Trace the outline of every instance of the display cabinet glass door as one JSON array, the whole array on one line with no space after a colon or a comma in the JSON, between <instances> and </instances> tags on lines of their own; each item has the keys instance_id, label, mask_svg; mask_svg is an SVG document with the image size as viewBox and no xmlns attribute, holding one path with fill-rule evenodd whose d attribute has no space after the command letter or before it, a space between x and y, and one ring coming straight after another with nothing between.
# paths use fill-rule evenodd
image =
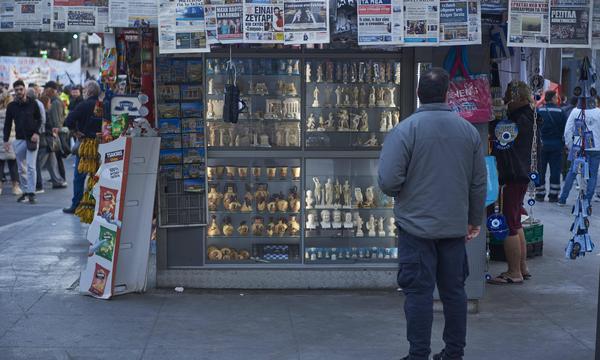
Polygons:
<instances>
[{"instance_id":1,"label":"display cabinet glass door","mask_svg":"<svg viewBox=\"0 0 600 360\"><path fill-rule=\"evenodd\" d=\"M309 59L305 61L306 117L306 149L375 150L380 149L385 136L400 120L399 98L400 94L400 62L371 60L337 60Z\"/></svg>"},{"instance_id":2,"label":"display cabinet glass door","mask_svg":"<svg viewBox=\"0 0 600 360\"><path fill-rule=\"evenodd\" d=\"M307 159L305 175L305 217L304 260L306 264L373 262L393 262L397 257L396 228L393 215L393 199L383 194L377 186L377 159Z\"/></svg>"}]
</instances>

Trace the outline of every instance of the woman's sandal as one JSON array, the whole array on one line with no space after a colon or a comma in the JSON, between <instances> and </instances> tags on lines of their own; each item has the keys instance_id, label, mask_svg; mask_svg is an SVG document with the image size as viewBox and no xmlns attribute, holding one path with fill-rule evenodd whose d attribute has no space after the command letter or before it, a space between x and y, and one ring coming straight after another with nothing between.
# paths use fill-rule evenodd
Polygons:
<instances>
[{"instance_id":1,"label":"woman's sandal","mask_svg":"<svg viewBox=\"0 0 600 360\"><path fill-rule=\"evenodd\" d=\"M525 273L527 274L523 274L522 276L524 280L530 280L532 277L533 276L529 273ZM506 277L509 277L507 272L504 272L499 275Z\"/></svg>"},{"instance_id":2,"label":"woman's sandal","mask_svg":"<svg viewBox=\"0 0 600 360\"><path fill-rule=\"evenodd\" d=\"M500 275L492 279L487 280L488 285L489 284L496 285L519 285L523 284L524 280L516 280L509 277L504 274L500 274Z\"/></svg>"}]
</instances>

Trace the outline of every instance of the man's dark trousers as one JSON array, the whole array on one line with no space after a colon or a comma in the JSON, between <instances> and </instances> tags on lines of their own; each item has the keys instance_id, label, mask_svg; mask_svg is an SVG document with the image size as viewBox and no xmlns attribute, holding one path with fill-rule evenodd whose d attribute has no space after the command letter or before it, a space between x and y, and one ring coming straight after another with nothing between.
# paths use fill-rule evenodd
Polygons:
<instances>
[{"instance_id":1,"label":"man's dark trousers","mask_svg":"<svg viewBox=\"0 0 600 360\"><path fill-rule=\"evenodd\" d=\"M432 240L415 237L404 231L400 231L398 249L400 266L398 274L398 285L402 288L406 298L404 308L407 321L407 338L410 344L409 360L423 360L428 359L431 352L430 346L433 317L433 294L436 283L444 308L445 325L443 337L445 344L445 359L462 359L466 342L467 300L464 284L468 274L468 264L464 237Z\"/></svg>"}]
</instances>

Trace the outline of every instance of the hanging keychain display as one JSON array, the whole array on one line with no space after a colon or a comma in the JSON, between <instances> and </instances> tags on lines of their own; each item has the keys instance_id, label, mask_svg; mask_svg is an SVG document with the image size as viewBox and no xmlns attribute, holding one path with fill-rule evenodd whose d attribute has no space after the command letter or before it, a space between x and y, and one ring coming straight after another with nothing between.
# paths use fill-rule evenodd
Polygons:
<instances>
[{"instance_id":1,"label":"hanging keychain display","mask_svg":"<svg viewBox=\"0 0 600 360\"><path fill-rule=\"evenodd\" d=\"M496 139L494 142L494 147L498 150L506 150L511 148L518 135L519 130L517 124L509 120L504 116L502 120L497 123L495 129L495 135Z\"/></svg>"},{"instance_id":2,"label":"hanging keychain display","mask_svg":"<svg viewBox=\"0 0 600 360\"><path fill-rule=\"evenodd\" d=\"M246 104L240 97L240 91L236 84L237 80L237 71L234 63L232 59L232 51L230 46L230 58L227 64L228 83L225 86L225 94L223 114L223 118L224 122L237 123L240 112L241 113L247 108Z\"/></svg>"},{"instance_id":3,"label":"hanging keychain display","mask_svg":"<svg viewBox=\"0 0 600 360\"><path fill-rule=\"evenodd\" d=\"M488 230L496 240L500 241L504 241L509 234L509 230L506 218L501 212L503 208L503 196L504 186L502 186L500 191L499 202L496 202L494 209L494 213L488 217L487 222L487 226Z\"/></svg>"},{"instance_id":4,"label":"hanging keychain display","mask_svg":"<svg viewBox=\"0 0 600 360\"><path fill-rule=\"evenodd\" d=\"M538 166L537 162L538 158L538 115L534 108L533 110L533 135L531 153L531 159L530 170L528 175L530 181L528 187L528 199L527 203L530 207L530 211L529 214L533 222L533 210L532 208L535 204L535 196L536 188L540 183L540 179L538 171Z\"/></svg>"},{"instance_id":5,"label":"hanging keychain display","mask_svg":"<svg viewBox=\"0 0 600 360\"><path fill-rule=\"evenodd\" d=\"M576 87L575 92L579 99L579 103L581 110L573 125L573 144L569 152L568 158L572 163L570 171L576 174L576 178L579 185L579 189L577 198L572 210L572 215L575 217L570 229L572 236L568 242L565 251L566 258L571 259L575 259L589 252L592 252L595 246L589 234L589 217L592 213L591 205L589 201L586 197L587 187L587 181L590 175L589 161L586 150L594 147L594 142L593 133L587 128L585 111L587 107L587 101L588 97L595 96L596 92L592 85L596 81L596 76L592 69L588 58L586 57L582 62L579 81L580 85Z\"/></svg>"}]
</instances>

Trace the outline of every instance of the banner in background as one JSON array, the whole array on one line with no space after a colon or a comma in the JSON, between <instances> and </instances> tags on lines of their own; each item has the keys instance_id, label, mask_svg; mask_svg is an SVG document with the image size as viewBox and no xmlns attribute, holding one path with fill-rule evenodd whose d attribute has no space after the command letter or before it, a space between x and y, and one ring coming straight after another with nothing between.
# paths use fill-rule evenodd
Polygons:
<instances>
[{"instance_id":1,"label":"banner in background","mask_svg":"<svg viewBox=\"0 0 600 360\"><path fill-rule=\"evenodd\" d=\"M403 43L404 25L402 4L400 0L359 0L358 7L358 45L398 45Z\"/></svg>"},{"instance_id":2,"label":"banner in background","mask_svg":"<svg viewBox=\"0 0 600 360\"><path fill-rule=\"evenodd\" d=\"M593 0L592 24L591 26L592 30L592 48L600 48L600 0Z\"/></svg>"},{"instance_id":3,"label":"banner in background","mask_svg":"<svg viewBox=\"0 0 600 360\"><path fill-rule=\"evenodd\" d=\"M440 45L462 45L481 44L482 37L481 32L481 9L478 1L456 0L440 0Z\"/></svg>"},{"instance_id":4,"label":"banner in background","mask_svg":"<svg viewBox=\"0 0 600 360\"><path fill-rule=\"evenodd\" d=\"M300 0L288 0L284 2L284 20L285 44L310 44L329 43L330 39L329 22L329 8L327 0L314 0L310 1Z\"/></svg>"},{"instance_id":5,"label":"banner in background","mask_svg":"<svg viewBox=\"0 0 600 360\"><path fill-rule=\"evenodd\" d=\"M157 27L158 19L158 8L156 0L110 0L109 5L109 26L114 27L130 27L134 28L145 27Z\"/></svg>"},{"instance_id":6,"label":"banner in background","mask_svg":"<svg viewBox=\"0 0 600 360\"><path fill-rule=\"evenodd\" d=\"M549 4L548 0L509 0L508 30L508 46L527 47L547 47L549 42Z\"/></svg>"},{"instance_id":7,"label":"banner in background","mask_svg":"<svg viewBox=\"0 0 600 360\"><path fill-rule=\"evenodd\" d=\"M246 0L244 3L244 22L243 26L244 30L244 41L254 43L283 43L284 39L284 18L283 13L284 9L283 2L273 3L269 0Z\"/></svg>"},{"instance_id":8,"label":"banner in background","mask_svg":"<svg viewBox=\"0 0 600 360\"><path fill-rule=\"evenodd\" d=\"M81 63L80 59L70 63L49 59L29 57L0 57L0 82L11 84L18 79L24 80L25 84L34 83L42 85L48 81L53 80L66 85L71 83L80 84L84 80L81 73Z\"/></svg>"},{"instance_id":9,"label":"banner in background","mask_svg":"<svg viewBox=\"0 0 600 360\"><path fill-rule=\"evenodd\" d=\"M51 6L49 0L0 0L0 32L42 31L46 32L50 31Z\"/></svg>"},{"instance_id":10,"label":"banner in background","mask_svg":"<svg viewBox=\"0 0 600 360\"><path fill-rule=\"evenodd\" d=\"M110 32L108 25L108 15L109 9L108 4L109 0L52 0L51 30L57 32Z\"/></svg>"},{"instance_id":11,"label":"banner in background","mask_svg":"<svg viewBox=\"0 0 600 360\"><path fill-rule=\"evenodd\" d=\"M217 40L221 43L227 44L228 43L242 43L244 38L243 5L241 0L232 0L234 1L229 1L225 4L215 5L215 10L217 33Z\"/></svg>"},{"instance_id":12,"label":"banner in background","mask_svg":"<svg viewBox=\"0 0 600 360\"><path fill-rule=\"evenodd\" d=\"M439 0L404 0L404 14L405 28L404 41L407 46L430 46L439 44L439 8L440 4Z\"/></svg>"},{"instance_id":13,"label":"banner in background","mask_svg":"<svg viewBox=\"0 0 600 360\"><path fill-rule=\"evenodd\" d=\"M592 16L592 5L590 0L553 0L550 4L550 47L590 48L591 44L592 28L591 24Z\"/></svg>"},{"instance_id":14,"label":"banner in background","mask_svg":"<svg viewBox=\"0 0 600 360\"><path fill-rule=\"evenodd\" d=\"M110 299L114 293L114 283L119 251L121 227L127 179L128 165L128 158L130 150L130 138L121 137L116 140L99 146L101 164L97 173L98 181L94 188L93 193L96 203L93 221L87 233L87 239L89 244L87 264L80 277L80 293L104 299Z\"/></svg>"},{"instance_id":15,"label":"banner in background","mask_svg":"<svg viewBox=\"0 0 600 360\"><path fill-rule=\"evenodd\" d=\"M170 53L199 53L208 52L210 49L207 42L206 26L203 0L159 0L159 22L158 26L159 38L159 51L161 54Z\"/></svg>"}]
</instances>

